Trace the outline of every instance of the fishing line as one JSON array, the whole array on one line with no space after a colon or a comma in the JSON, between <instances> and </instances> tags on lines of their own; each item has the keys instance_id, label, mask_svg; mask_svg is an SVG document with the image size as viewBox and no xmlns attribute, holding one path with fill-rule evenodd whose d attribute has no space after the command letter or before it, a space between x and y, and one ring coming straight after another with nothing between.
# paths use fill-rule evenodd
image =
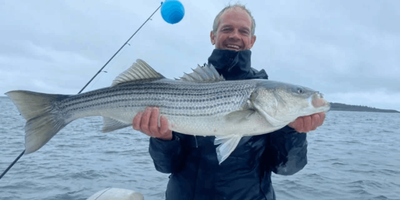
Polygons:
<instances>
[{"instance_id":1,"label":"fishing line","mask_svg":"<svg viewBox=\"0 0 400 200\"><path fill-rule=\"evenodd\" d=\"M103 66L92 78L78 93L79 94L86 88L97 75L103 71L103 70L114 57L126 46L133 36L135 36L138 31L143 27L160 8L162 5L162 1L161 4L148 18L131 36L115 53Z\"/></svg>"},{"instance_id":2,"label":"fishing line","mask_svg":"<svg viewBox=\"0 0 400 200\"><path fill-rule=\"evenodd\" d=\"M151 18L161 7L163 4L163 2L161 2L161 4L147 19L129 38L115 53L102 67L87 83L78 93L79 94L92 82L97 75L103 71L103 70L109 63L128 43L136 34ZM13 166L22 156L25 152L25 150L22 151L22 152L11 164L0 176L0 180Z\"/></svg>"}]
</instances>

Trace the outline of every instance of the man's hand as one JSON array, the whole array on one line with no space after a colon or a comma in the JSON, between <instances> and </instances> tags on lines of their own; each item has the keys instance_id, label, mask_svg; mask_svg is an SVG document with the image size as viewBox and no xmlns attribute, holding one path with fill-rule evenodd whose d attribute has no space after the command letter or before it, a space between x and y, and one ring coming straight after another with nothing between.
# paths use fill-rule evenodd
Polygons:
<instances>
[{"instance_id":1,"label":"man's hand","mask_svg":"<svg viewBox=\"0 0 400 200\"><path fill-rule=\"evenodd\" d=\"M318 127L322 125L324 121L325 117L325 112L320 112L322 113L317 113L309 116L305 116L297 118L296 120L288 124L288 126L293 128L298 132L305 133L314 130Z\"/></svg>"},{"instance_id":2,"label":"man's hand","mask_svg":"<svg viewBox=\"0 0 400 200\"><path fill-rule=\"evenodd\" d=\"M171 129L169 131L169 126L167 118L165 116L161 116L160 119L160 127L158 126L159 110L157 107L147 107L144 112L140 112L134 117L133 122L133 129L140 131L151 137L159 138L162 139L166 140L170 140L173 138Z\"/></svg>"}]
</instances>

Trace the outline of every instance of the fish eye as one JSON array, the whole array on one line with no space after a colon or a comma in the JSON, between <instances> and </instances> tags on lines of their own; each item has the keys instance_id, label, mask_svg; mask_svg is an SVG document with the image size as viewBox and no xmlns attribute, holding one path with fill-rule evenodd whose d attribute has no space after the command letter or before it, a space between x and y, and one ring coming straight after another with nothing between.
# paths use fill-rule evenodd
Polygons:
<instances>
[{"instance_id":1,"label":"fish eye","mask_svg":"<svg viewBox=\"0 0 400 200\"><path fill-rule=\"evenodd\" d=\"M298 94L302 94L303 92L302 88L297 88L297 92Z\"/></svg>"}]
</instances>

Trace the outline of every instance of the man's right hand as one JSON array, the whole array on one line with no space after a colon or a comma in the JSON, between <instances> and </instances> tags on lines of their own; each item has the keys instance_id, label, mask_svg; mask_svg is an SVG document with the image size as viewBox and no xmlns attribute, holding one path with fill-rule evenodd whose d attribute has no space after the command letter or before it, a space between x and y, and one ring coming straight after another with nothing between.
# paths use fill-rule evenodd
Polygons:
<instances>
[{"instance_id":1,"label":"man's right hand","mask_svg":"<svg viewBox=\"0 0 400 200\"><path fill-rule=\"evenodd\" d=\"M160 108L154 107L147 107L144 112L140 112L134 117L133 122L133 129L140 131L147 135L151 137L153 137L166 140L171 140L173 137L172 132L169 128L169 124L167 118L164 116L160 116L159 109ZM158 118L160 117L160 126L158 126Z\"/></svg>"}]
</instances>

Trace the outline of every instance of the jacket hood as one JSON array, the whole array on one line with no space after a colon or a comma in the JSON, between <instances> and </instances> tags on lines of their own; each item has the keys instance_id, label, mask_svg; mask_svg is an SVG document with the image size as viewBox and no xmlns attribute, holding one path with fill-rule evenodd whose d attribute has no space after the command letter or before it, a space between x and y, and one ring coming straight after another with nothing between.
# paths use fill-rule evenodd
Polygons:
<instances>
[{"instance_id":1,"label":"jacket hood","mask_svg":"<svg viewBox=\"0 0 400 200\"><path fill-rule=\"evenodd\" d=\"M249 79L256 79L258 78L263 79L267 79L268 77L267 73L263 70L259 71L251 67L251 50L236 51L221 49L214 49L211 55L208 59L208 64L212 64L221 75L222 73L226 80Z\"/></svg>"}]
</instances>

